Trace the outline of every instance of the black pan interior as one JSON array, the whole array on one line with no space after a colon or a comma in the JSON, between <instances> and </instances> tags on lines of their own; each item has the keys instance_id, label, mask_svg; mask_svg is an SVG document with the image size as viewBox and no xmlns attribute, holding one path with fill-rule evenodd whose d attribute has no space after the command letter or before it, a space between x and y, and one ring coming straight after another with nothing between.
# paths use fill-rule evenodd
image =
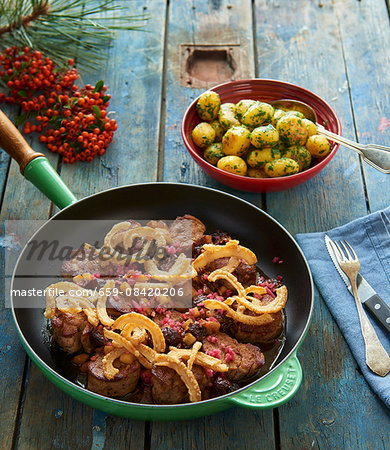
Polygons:
<instances>
[{"instance_id":1,"label":"black pan interior","mask_svg":"<svg viewBox=\"0 0 390 450\"><path fill-rule=\"evenodd\" d=\"M286 343L277 361L280 364L294 348L302 335L309 319L312 305L312 282L307 264L297 244L284 228L264 212L250 204L237 198L212 189L182 184L152 183L139 185L126 186L102 192L82 200L58 213L52 220L110 220L114 222L125 219L171 219L186 214L192 214L204 222L209 232L218 229L225 231L255 252L258 258L258 265L263 272L272 277L281 274L289 292L289 297L286 309L287 320ZM41 309L25 309L19 308L15 310L16 319L25 338L33 350L48 366L57 371L56 363L49 348L45 331L46 323ZM101 238L103 236L91 236L90 229L75 229L70 226L67 232L75 246ZM16 275L25 274L28 266L24 250L16 268L13 289L24 289ZM37 234L37 240L47 236L49 227L47 223ZM45 287L40 279L31 278L31 286L41 289ZM272 259L276 256L283 260L283 264L273 264Z\"/></svg>"}]
</instances>

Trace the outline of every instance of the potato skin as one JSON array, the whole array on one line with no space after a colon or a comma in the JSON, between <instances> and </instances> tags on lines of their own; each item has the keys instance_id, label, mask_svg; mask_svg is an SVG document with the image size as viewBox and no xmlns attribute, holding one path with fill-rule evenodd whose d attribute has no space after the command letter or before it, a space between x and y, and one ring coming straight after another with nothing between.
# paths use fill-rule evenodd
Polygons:
<instances>
[{"instance_id":1,"label":"potato skin","mask_svg":"<svg viewBox=\"0 0 390 450\"><path fill-rule=\"evenodd\" d=\"M286 115L286 111L285 111L281 109L275 109L274 115L273 116L271 120L271 124L275 127L279 119L285 115Z\"/></svg>"},{"instance_id":2,"label":"potato skin","mask_svg":"<svg viewBox=\"0 0 390 450\"><path fill-rule=\"evenodd\" d=\"M240 126L241 124L237 117L236 116L236 105L233 103L223 103L225 104L221 104L218 114L218 119L223 129L227 130L233 126Z\"/></svg>"},{"instance_id":3,"label":"potato skin","mask_svg":"<svg viewBox=\"0 0 390 450\"><path fill-rule=\"evenodd\" d=\"M210 123L215 132L215 137L214 141L217 142L221 142L222 140L223 134L224 136L225 131L221 125L218 119L217 119L211 122Z\"/></svg>"},{"instance_id":4,"label":"potato skin","mask_svg":"<svg viewBox=\"0 0 390 450\"><path fill-rule=\"evenodd\" d=\"M256 101L254 100L246 99L242 99L244 100L240 100L236 105L236 113L239 118L241 118L245 113L250 106L256 103Z\"/></svg>"},{"instance_id":5,"label":"potato skin","mask_svg":"<svg viewBox=\"0 0 390 450\"><path fill-rule=\"evenodd\" d=\"M240 126L233 126L226 132L222 139L222 148L225 155L230 155L243 156L246 152L250 145L250 131L246 127Z\"/></svg>"},{"instance_id":6,"label":"potato skin","mask_svg":"<svg viewBox=\"0 0 390 450\"><path fill-rule=\"evenodd\" d=\"M302 119L305 119L305 115L302 112L294 110L288 110L287 112L286 110L286 115L295 116Z\"/></svg>"},{"instance_id":7,"label":"potato skin","mask_svg":"<svg viewBox=\"0 0 390 450\"><path fill-rule=\"evenodd\" d=\"M294 174L299 172L299 166L297 162L292 159L284 157L267 163L265 164L264 169L266 173L270 177L281 177Z\"/></svg>"},{"instance_id":8,"label":"potato skin","mask_svg":"<svg viewBox=\"0 0 390 450\"><path fill-rule=\"evenodd\" d=\"M283 155L283 157L287 157L294 160L298 162L300 171L304 170L310 167L311 161L312 161L312 157L310 153L306 148L307 147L299 146L291 146L284 150Z\"/></svg>"},{"instance_id":9,"label":"potato skin","mask_svg":"<svg viewBox=\"0 0 390 450\"><path fill-rule=\"evenodd\" d=\"M304 120L303 118L303 123L304 123L308 131L308 137L312 136L317 134L317 126L311 121L305 118Z\"/></svg>"},{"instance_id":10,"label":"potato skin","mask_svg":"<svg viewBox=\"0 0 390 450\"><path fill-rule=\"evenodd\" d=\"M254 149L249 152L246 159L248 165L253 168L262 168L267 163L282 157L281 151L277 148L268 147L263 149Z\"/></svg>"},{"instance_id":11,"label":"potato skin","mask_svg":"<svg viewBox=\"0 0 390 450\"><path fill-rule=\"evenodd\" d=\"M241 122L251 128L257 127L265 123L269 123L274 115L274 108L269 104L258 101L249 107L242 117Z\"/></svg>"},{"instance_id":12,"label":"potato skin","mask_svg":"<svg viewBox=\"0 0 390 450\"><path fill-rule=\"evenodd\" d=\"M265 172L263 168L256 168L248 167L247 174L247 176L255 178L268 178L268 176Z\"/></svg>"},{"instance_id":13,"label":"potato skin","mask_svg":"<svg viewBox=\"0 0 390 450\"><path fill-rule=\"evenodd\" d=\"M215 132L211 125L206 122L202 122L195 127L192 131L192 140L198 147L202 148L206 148L214 142L215 136Z\"/></svg>"},{"instance_id":14,"label":"potato skin","mask_svg":"<svg viewBox=\"0 0 390 450\"><path fill-rule=\"evenodd\" d=\"M301 145L305 145L308 137L308 132L307 128L302 119L294 115L289 115L285 114L277 123L276 129L277 129L279 133L280 139L286 146Z\"/></svg>"},{"instance_id":15,"label":"potato skin","mask_svg":"<svg viewBox=\"0 0 390 450\"><path fill-rule=\"evenodd\" d=\"M207 147L204 151L203 156L206 161L213 165L216 165L219 159L225 156L222 150L222 143L214 143Z\"/></svg>"},{"instance_id":16,"label":"potato skin","mask_svg":"<svg viewBox=\"0 0 390 450\"><path fill-rule=\"evenodd\" d=\"M331 151L331 147L329 142L325 136L319 135L313 135L308 138L306 145L307 150L311 153L312 157L317 158L319 158L327 156Z\"/></svg>"},{"instance_id":17,"label":"potato skin","mask_svg":"<svg viewBox=\"0 0 390 450\"><path fill-rule=\"evenodd\" d=\"M209 121L216 119L218 115L219 110L221 103L218 93L211 91L206 91L200 96L196 105L197 112L199 116L202 120Z\"/></svg>"},{"instance_id":18,"label":"potato skin","mask_svg":"<svg viewBox=\"0 0 390 450\"><path fill-rule=\"evenodd\" d=\"M228 155L230 156L225 156L218 161L217 166L220 169L228 172L231 173L245 176L247 172L247 166L245 162L242 158L232 155Z\"/></svg>"},{"instance_id":19,"label":"potato skin","mask_svg":"<svg viewBox=\"0 0 390 450\"><path fill-rule=\"evenodd\" d=\"M258 127L253 130L250 137L252 145L257 148L261 148L270 146L274 146L278 143L279 139L279 134L272 124L268 124L270 125L262 126Z\"/></svg>"}]
</instances>

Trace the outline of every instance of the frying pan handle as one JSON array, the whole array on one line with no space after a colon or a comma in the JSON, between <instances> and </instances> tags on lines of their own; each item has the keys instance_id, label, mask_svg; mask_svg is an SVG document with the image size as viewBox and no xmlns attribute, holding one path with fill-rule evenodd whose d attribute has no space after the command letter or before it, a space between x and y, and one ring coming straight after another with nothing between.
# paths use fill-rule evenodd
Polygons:
<instances>
[{"instance_id":1,"label":"frying pan handle","mask_svg":"<svg viewBox=\"0 0 390 450\"><path fill-rule=\"evenodd\" d=\"M21 173L41 191L45 195L61 209L77 201L77 200L42 153L35 152L28 144L18 130L5 114L0 109L0 147L4 150L19 164Z\"/></svg>"},{"instance_id":2,"label":"frying pan handle","mask_svg":"<svg viewBox=\"0 0 390 450\"><path fill-rule=\"evenodd\" d=\"M246 389L241 393L228 398L231 402L238 406L253 409L266 409L278 407L290 400L296 393L300 386L302 379L302 369L295 352L282 366L250 388Z\"/></svg>"}]
</instances>

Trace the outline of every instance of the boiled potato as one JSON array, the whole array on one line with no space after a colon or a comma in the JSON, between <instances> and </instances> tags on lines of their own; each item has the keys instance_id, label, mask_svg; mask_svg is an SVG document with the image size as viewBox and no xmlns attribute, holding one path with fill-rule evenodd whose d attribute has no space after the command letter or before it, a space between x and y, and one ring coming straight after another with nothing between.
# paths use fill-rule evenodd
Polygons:
<instances>
[{"instance_id":1,"label":"boiled potato","mask_svg":"<svg viewBox=\"0 0 390 450\"><path fill-rule=\"evenodd\" d=\"M192 140L198 147L202 148L206 148L214 142L215 136L215 132L213 128L210 124L206 122L202 122L195 127L192 132Z\"/></svg>"},{"instance_id":2,"label":"boiled potato","mask_svg":"<svg viewBox=\"0 0 390 450\"><path fill-rule=\"evenodd\" d=\"M330 144L325 136L319 135L313 135L308 138L306 145L307 150L311 153L312 157L317 158L324 157L328 155L331 151L331 147Z\"/></svg>"},{"instance_id":3,"label":"boiled potato","mask_svg":"<svg viewBox=\"0 0 390 450\"><path fill-rule=\"evenodd\" d=\"M280 139L282 142L288 146L297 145L305 145L306 141L308 137L308 131L302 119L296 116L285 114L277 123L276 129L279 133Z\"/></svg>"},{"instance_id":4,"label":"boiled potato","mask_svg":"<svg viewBox=\"0 0 390 450\"><path fill-rule=\"evenodd\" d=\"M247 166L244 160L241 158L237 156L229 155L231 156L225 156L218 160L217 167L222 170L235 174L242 175L246 175L247 171Z\"/></svg>"},{"instance_id":5,"label":"boiled potato","mask_svg":"<svg viewBox=\"0 0 390 450\"><path fill-rule=\"evenodd\" d=\"M236 112L238 117L241 118L250 106L256 103L256 101L254 100L245 99L240 101L236 104Z\"/></svg>"},{"instance_id":6,"label":"boiled potato","mask_svg":"<svg viewBox=\"0 0 390 450\"><path fill-rule=\"evenodd\" d=\"M302 119L306 118L305 117L305 116L302 112L293 110L288 110L287 112L286 110L286 115L290 115L298 117Z\"/></svg>"},{"instance_id":7,"label":"boiled potato","mask_svg":"<svg viewBox=\"0 0 390 450\"><path fill-rule=\"evenodd\" d=\"M218 114L218 119L222 127L226 130L233 126L237 126L241 125L240 121L237 119L236 114L236 105L232 103L225 103L220 106L220 108Z\"/></svg>"},{"instance_id":8,"label":"boiled potato","mask_svg":"<svg viewBox=\"0 0 390 450\"><path fill-rule=\"evenodd\" d=\"M221 142L225 131L218 120L213 120L215 121L210 122L210 124L213 128L215 132L215 142Z\"/></svg>"},{"instance_id":9,"label":"boiled potato","mask_svg":"<svg viewBox=\"0 0 390 450\"><path fill-rule=\"evenodd\" d=\"M274 160L278 159L282 157L280 150L270 147L259 150L260 149L254 149L249 152L246 159L248 165L253 168L261 168L267 163Z\"/></svg>"},{"instance_id":10,"label":"boiled potato","mask_svg":"<svg viewBox=\"0 0 390 450\"><path fill-rule=\"evenodd\" d=\"M273 148L275 149L273 150L279 150L277 151L283 152L285 150L285 146L279 141Z\"/></svg>"},{"instance_id":11,"label":"boiled potato","mask_svg":"<svg viewBox=\"0 0 390 450\"><path fill-rule=\"evenodd\" d=\"M262 168L255 168L249 167L247 171L247 176L257 178L268 178L268 176Z\"/></svg>"},{"instance_id":12,"label":"boiled potato","mask_svg":"<svg viewBox=\"0 0 390 450\"><path fill-rule=\"evenodd\" d=\"M210 121L216 119L218 115L219 110L221 103L219 95L213 91L205 91L199 98L196 106L197 112L200 118L206 121Z\"/></svg>"},{"instance_id":13,"label":"boiled potato","mask_svg":"<svg viewBox=\"0 0 390 450\"><path fill-rule=\"evenodd\" d=\"M250 131L246 127L240 126L233 126L225 133L222 139L222 145L223 151L225 155L230 155L243 156L246 152L250 145Z\"/></svg>"},{"instance_id":14,"label":"boiled potato","mask_svg":"<svg viewBox=\"0 0 390 450\"><path fill-rule=\"evenodd\" d=\"M275 109L274 115L271 120L271 124L275 127L278 120L286 114L286 111L279 109Z\"/></svg>"},{"instance_id":15,"label":"boiled potato","mask_svg":"<svg viewBox=\"0 0 390 450\"><path fill-rule=\"evenodd\" d=\"M270 125L262 126L258 127L253 130L250 137L251 143L254 147L259 148L273 146L277 144L279 140L279 132L275 129L273 125L269 124Z\"/></svg>"},{"instance_id":16,"label":"boiled potato","mask_svg":"<svg viewBox=\"0 0 390 450\"><path fill-rule=\"evenodd\" d=\"M288 158L281 158L276 160L266 163L264 167L265 173L270 177L281 177L294 174L299 172L299 164L292 159Z\"/></svg>"},{"instance_id":17,"label":"boiled potato","mask_svg":"<svg viewBox=\"0 0 390 450\"><path fill-rule=\"evenodd\" d=\"M283 153L283 157L286 157L294 160L298 162L300 171L307 169L310 166L312 158L310 153L305 147L301 146L291 146L286 149Z\"/></svg>"},{"instance_id":18,"label":"boiled potato","mask_svg":"<svg viewBox=\"0 0 390 450\"><path fill-rule=\"evenodd\" d=\"M303 123L304 123L308 131L308 135L309 137L313 135L317 134L317 126L311 121L305 118L304 120L303 118Z\"/></svg>"},{"instance_id":19,"label":"boiled potato","mask_svg":"<svg viewBox=\"0 0 390 450\"><path fill-rule=\"evenodd\" d=\"M206 161L213 165L216 165L219 159L225 156L222 150L222 143L214 143L207 147L204 151L203 156Z\"/></svg>"},{"instance_id":20,"label":"boiled potato","mask_svg":"<svg viewBox=\"0 0 390 450\"><path fill-rule=\"evenodd\" d=\"M247 126L253 128L257 127L263 124L270 122L274 114L274 108L269 104L258 101L249 107L242 117L242 123Z\"/></svg>"}]
</instances>

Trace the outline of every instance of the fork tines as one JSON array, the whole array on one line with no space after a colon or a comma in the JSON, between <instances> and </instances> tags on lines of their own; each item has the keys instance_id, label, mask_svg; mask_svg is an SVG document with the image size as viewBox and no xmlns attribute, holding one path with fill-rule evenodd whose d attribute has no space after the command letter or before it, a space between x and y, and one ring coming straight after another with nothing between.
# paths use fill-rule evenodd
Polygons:
<instances>
[{"instance_id":1,"label":"fork tines","mask_svg":"<svg viewBox=\"0 0 390 450\"><path fill-rule=\"evenodd\" d=\"M332 245L333 243L337 249L338 254L335 252L337 256L339 256L342 261L346 261L351 262L358 261L358 258L356 253L349 243L346 241L340 241L340 243L343 247L347 256L347 259L345 256L340 247L338 243L332 241ZM350 254L349 250L351 251L352 255Z\"/></svg>"}]
</instances>

